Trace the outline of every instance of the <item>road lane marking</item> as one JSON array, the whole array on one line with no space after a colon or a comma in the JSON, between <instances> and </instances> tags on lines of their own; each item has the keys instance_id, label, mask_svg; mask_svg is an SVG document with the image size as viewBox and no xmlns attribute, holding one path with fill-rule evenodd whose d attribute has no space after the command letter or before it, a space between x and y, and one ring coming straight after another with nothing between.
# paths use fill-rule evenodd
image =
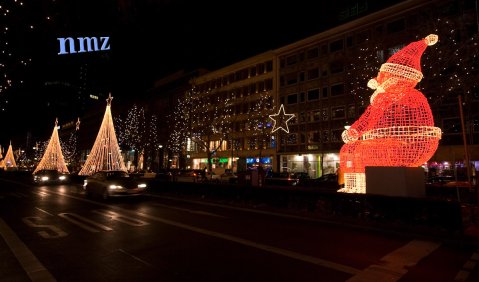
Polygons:
<instances>
[{"instance_id":1,"label":"road lane marking","mask_svg":"<svg viewBox=\"0 0 479 282\"><path fill-rule=\"evenodd\" d=\"M113 229L109 227L93 221L86 218L73 213L60 213L59 216L73 223L86 230L95 233L100 231L96 229L91 227L84 223L85 222L86 222L101 229L105 231L109 231L113 230Z\"/></svg>"},{"instance_id":2,"label":"road lane marking","mask_svg":"<svg viewBox=\"0 0 479 282\"><path fill-rule=\"evenodd\" d=\"M49 194L43 191L38 191L40 192L36 192L36 194L42 197L45 197L49 195Z\"/></svg>"},{"instance_id":3,"label":"road lane marking","mask_svg":"<svg viewBox=\"0 0 479 282\"><path fill-rule=\"evenodd\" d=\"M360 270L355 268L330 261L306 255L280 248L259 243L238 237L197 227L174 221L143 213L142 212L132 212L143 217L169 225L184 229L205 235L229 241L268 252L299 260L346 273L353 274L353 275L360 272Z\"/></svg>"},{"instance_id":4,"label":"road lane marking","mask_svg":"<svg viewBox=\"0 0 479 282\"><path fill-rule=\"evenodd\" d=\"M349 282L359 282L382 281L397 281L408 272L408 268L416 265L419 261L433 252L440 246L440 243L428 241L414 240L386 255L380 260L382 263L378 265L372 265L367 268L356 275L347 280Z\"/></svg>"},{"instance_id":5,"label":"road lane marking","mask_svg":"<svg viewBox=\"0 0 479 282\"><path fill-rule=\"evenodd\" d=\"M127 252L122 249L119 249L117 250L123 253L140 262L152 268L156 268L153 265L139 258L138 257L131 254Z\"/></svg>"},{"instance_id":6,"label":"road lane marking","mask_svg":"<svg viewBox=\"0 0 479 282\"><path fill-rule=\"evenodd\" d=\"M156 203L153 204L153 205L175 210L183 211L195 214L204 215L215 217L224 218L228 218L224 216L223 216L213 213L202 211L194 210L183 208L176 207L162 204Z\"/></svg>"},{"instance_id":7,"label":"road lane marking","mask_svg":"<svg viewBox=\"0 0 479 282\"><path fill-rule=\"evenodd\" d=\"M31 227L38 228L46 228L52 231L50 232L56 234L54 235L50 234L44 230L37 232L40 236L46 239L60 238L63 237L67 236L68 234L59 228L53 225L38 224L38 223L34 222L42 219L39 217L24 217L22 219L25 224Z\"/></svg>"},{"instance_id":8,"label":"road lane marking","mask_svg":"<svg viewBox=\"0 0 479 282\"><path fill-rule=\"evenodd\" d=\"M36 209L42 212L51 216L55 216L54 215L44 210L37 207L35 207Z\"/></svg>"},{"instance_id":9,"label":"road lane marking","mask_svg":"<svg viewBox=\"0 0 479 282\"><path fill-rule=\"evenodd\" d=\"M471 255L470 259L466 261L455 277L454 281L465 281L469 278L470 272L474 270L479 261L479 249Z\"/></svg>"},{"instance_id":10,"label":"road lane marking","mask_svg":"<svg viewBox=\"0 0 479 282\"><path fill-rule=\"evenodd\" d=\"M51 274L35 256L25 244L21 241L10 227L0 218L0 234L3 238L6 243L19 262L26 273L33 282L52 282L57 281Z\"/></svg>"},{"instance_id":11,"label":"road lane marking","mask_svg":"<svg viewBox=\"0 0 479 282\"><path fill-rule=\"evenodd\" d=\"M306 255L280 248L259 243L238 237L226 234L192 226L178 222L173 221L150 215L140 212L132 211L102 203L97 202L71 195L55 192L50 192L75 199L106 207L127 213L144 217L165 224L173 226L191 231L212 237L218 238L229 241L275 254L284 256L323 267L354 275L362 271L361 270L353 267Z\"/></svg>"},{"instance_id":12,"label":"road lane marking","mask_svg":"<svg viewBox=\"0 0 479 282\"><path fill-rule=\"evenodd\" d=\"M173 197L151 194L147 194L148 196L170 200L201 205L233 210L242 211L246 212L278 217L298 220L310 222L321 223L326 223L331 225L335 225L345 227L364 228L364 226L330 220L325 219L313 218L303 216L287 214L283 213L269 211L256 209L231 206L215 203L199 201L183 199ZM375 228L368 227L369 230L373 230ZM380 231L384 231L384 229L375 229Z\"/></svg>"},{"instance_id":13,"label":"road lane marking","mask_svg":"<svg viewBox=\"0 0 479 282\"><path fill-rule=\"evenodd\" d=\"M106 210L93 210L92 212L102 215L106 216L112 220L118 221L129 225L132 226L141 226L148 225L149 223L138 219L120 214L112 211Z\"/></svg>"}]
</instances>

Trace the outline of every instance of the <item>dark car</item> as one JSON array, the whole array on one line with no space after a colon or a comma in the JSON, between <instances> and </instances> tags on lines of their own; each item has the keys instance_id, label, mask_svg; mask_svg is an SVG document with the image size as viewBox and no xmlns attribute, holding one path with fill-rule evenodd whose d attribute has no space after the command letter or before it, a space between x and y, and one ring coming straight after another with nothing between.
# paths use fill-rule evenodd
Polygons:
<instances>
[{"instance_id":1,"label":"dark car","mask_svg":"<svg viewBox=\"0 0 479 282\"><path fill-rule=\"evenodd\" d=\"M117 196L136 196L144 194L146 192L147 186L146 181L130 177L125 171L99 171L86 178L83 185L86 197L95 196L100 196L104 199Z\"/></svg>"},{"instance_id":2,"label":"dark car","mask_svg":"<svg viewBox=\"0 0 479 282\"><path fill-rule=\"evenodd\" d=\"M238 176L230 170L227 170L226 172L220 175L220 182L225 183L237 183L238 181Z\"/></svg>"},{"instance_id":3,"label":"dark car","mask_svg":"<svg viewBox=\"0 0 479 282\"><path fill-rule=\"evenodd\" d=\"M310 184L311 178L307 172L295 172L294 175L298 180L298 186L308 186Z\"/></svg>"},{"instance_id":4,"label":"dark car","mask_svg":"<svg viewBox=\"0 0 479 282\"><path fill-rule=\"evenodd\" d=\"M330 174L325 174L318 178L311 180L311 186L313 187L337 190L339 189L338 179L338 175L334 173L328 173Z\"/></svg>"},{"instance_id":5,"label":"dark car","mask_svg":"<svg viewBox=\"0 0 479 282\"><path fill-rule=\"evenodd\" d=\"M282 186L295 186L299 183L299 179L293 174L295 173L287 172L282 172L278 173L274 172L269 172L266 176L264 181L265 185Z\"/></svg>"},{"instance_id":6,"label":"dark car","mask_svg":"<svg viewBox=\"0 0 479 282\"><path fill-rule=\"evenodd\" d=\"M51 169L43 169L45 170L40 170L33 174L33 179L34 183L46 185L47 184L56 184L67 183L69 180L69 174L65 173L62 173L56 170Z\"/></svg>"}]
</instances>

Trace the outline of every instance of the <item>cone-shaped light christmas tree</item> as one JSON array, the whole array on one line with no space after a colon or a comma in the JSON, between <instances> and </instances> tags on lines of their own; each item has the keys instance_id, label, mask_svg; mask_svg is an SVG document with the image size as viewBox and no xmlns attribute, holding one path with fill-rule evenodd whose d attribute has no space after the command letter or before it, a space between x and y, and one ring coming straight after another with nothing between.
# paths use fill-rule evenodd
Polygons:
<instances>
[{"instance_id":1,"label":"cone-shaped light christmas tree","mask_svg":"<svg viewBox=\"0 0 479 282\"><path fill-rule=\"evenodd\" d=\"M78 175L90 175L97 171L104 170L110 170L108 171L116 170L127 171L125 164L121 155L120 150L114 128L111 112L111 102L114 97L108 96L106 109L100 129L92 149L84 165Z\"/></svg>"},{"instance_id":2,"label":"cone-shaped light christmas tree","mask_svg":"<svg viewBox=\"0 0 479 282\"><path fill-rule=\"evenodd\" d=\"M3 158L3 150L1 146L0 147L0 169L5 169L5 164Z\"/></svg>"},{"instance_id":3,"label":"cone-shaped light christmas tree","mask_svg":"<svg viewBox=\"0 0 479 282\"><path fill-rule=\"evenodd\" d=\"M46 169L51 170L56 170L62 173L69 173L68 169L66 166L62 152L59 138L58 133L58 120L56 120L52 135L42 158L40 162L34 171L33 174L40 170Z\"/></svg>"},{"instance_id":4,"label":"cone-shaped light christmas tree","mask_svg":"<svg viewBox=\"0 0 479 282\"><path fill-rule=\"evenodd\" d=\"M10 141L10 144L4 159L5 166L7 169L10 168L16 168L17 166L14 158L12 146Z\"/></svg>"}]
</instances>

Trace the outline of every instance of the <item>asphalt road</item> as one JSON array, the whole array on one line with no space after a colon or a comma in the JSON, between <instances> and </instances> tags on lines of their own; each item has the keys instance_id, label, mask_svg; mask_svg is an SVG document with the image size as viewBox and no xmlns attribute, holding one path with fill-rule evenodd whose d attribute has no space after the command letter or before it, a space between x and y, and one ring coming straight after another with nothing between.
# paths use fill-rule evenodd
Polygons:
<instances>
[{"instance_id":1,"label":"asphalt road","mask_svg":"<svg viewBox=\"0 0 479 282\"><path fill-rule=\"evenodd\" d=\"M475 247L415 238L410 236L360 229L345 225L327 223L315 220L275 213L153 194L129 199L91 200L84 197L80 187L73 185L51 186L36 186L9 180L0 180L0 238L0 281L250 281L477 281L479 252Z\"/></svg>"}]
</instances>

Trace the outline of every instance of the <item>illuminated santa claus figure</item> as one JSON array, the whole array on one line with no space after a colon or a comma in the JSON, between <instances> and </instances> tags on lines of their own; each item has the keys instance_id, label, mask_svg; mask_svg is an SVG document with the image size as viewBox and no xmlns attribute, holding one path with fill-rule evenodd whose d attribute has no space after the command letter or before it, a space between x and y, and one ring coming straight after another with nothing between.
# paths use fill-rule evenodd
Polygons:
<instances>
[{"instance_id":1,"label":"illuminated santa claus figure","mask_svg":"<svg viewBox=\"0 0 479 282\"><path fill-rule=\"evenodd\" d=\"M366 193L365 166L418 167L430 159L436 150L441 136L441 130L434 126L432 113L426 98L421 92L414 88L422 78L420 59L427 46L434 45L438 40L438 36L432 34L421 40L411 43L396 53L385 63L381 67L377 77L370 80L367 86L375 90L370 99L370 104L360 118L346 130L342 134L342 138L345 143L340 152L340 167L344 175L345 186L339 192Z\"/></svg>"}]
</instances>

